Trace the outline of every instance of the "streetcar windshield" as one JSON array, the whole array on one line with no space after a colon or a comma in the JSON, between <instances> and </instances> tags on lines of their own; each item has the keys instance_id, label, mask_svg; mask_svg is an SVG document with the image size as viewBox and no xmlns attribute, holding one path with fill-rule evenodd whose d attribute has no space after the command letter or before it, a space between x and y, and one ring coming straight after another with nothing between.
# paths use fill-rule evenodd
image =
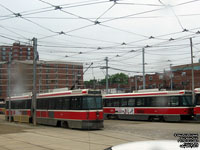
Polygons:
<instances>
[{"instance_id":1,"label":"streetcar windshield","mask_svg":"<svg viewBox=\"0 0 200 150\"><path fill-rule=\"evenodd\" d=\"M87 97L83 97L83 109L102 109L102 97L89 96Z\"/></svg>"}]
</instances>

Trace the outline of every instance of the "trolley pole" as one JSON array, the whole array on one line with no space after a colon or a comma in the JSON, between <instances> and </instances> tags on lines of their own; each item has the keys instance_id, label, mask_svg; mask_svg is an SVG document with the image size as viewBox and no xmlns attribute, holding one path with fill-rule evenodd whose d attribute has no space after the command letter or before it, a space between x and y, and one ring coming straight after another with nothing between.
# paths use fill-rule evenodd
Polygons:
<instances>
[{"instance_id":1,"label":"trolley pole","mask_svg":"<svg viewBox=\"0 0 200 150\"><path fill-rule=\"evenodd\" d=\"M191 64L192 70L191 68L192 72L192 99L193 105L195 101L194 88L194 72L193 59L193 49L192 38L190 38L190 42L191 52Z\"/></svg>"},{"instance_id":2,"label":"trolley pole","mask_svg":"<svg viewBox=\"0 0 200 150\"><path fill-rule=\"evenodd\" d=\"M145 49L143 47L142 51L143 65L143 89L145 89L145 85L146 87L145 82Z\"/></svg>"},{"instance_id":3,"label":"trolley pole","mask_svg":"<svg viewBox=\"0 0 200 150\"><path fill-rule=\"evenodd\" d=\"M8 108L9 106L9 122L11 122L11 91L10 93L11 89L10 85L11 83L11 52L9 52L9 56L8 67L8 92L9 104Z\"/></svg>"},{"instance_id":4,"label":"trolley pole","mask_svg":"<svg viewBox=\"0 0 200 150\"><path fill-rule=\"evenodd\" d=\"M106 64L106 94L108 94L108 57L105 58Z\"/></svg>"},{"instance_id":5,"label":"trolley pole","mask_svg":"<svg viewBox=\"0 0 200 150\"><path fill-rule=\"evenodd\" d=\"M35 38L33 38L33 46L34 52L33 67L33 83L32 98L32 113L33 123L36 127L37 122L36 121L36 113L37 105L36 107L37 102L35 101L37 101L36 94L36 75L37 59L37 39Z\"/></svg>"}]
</instances>

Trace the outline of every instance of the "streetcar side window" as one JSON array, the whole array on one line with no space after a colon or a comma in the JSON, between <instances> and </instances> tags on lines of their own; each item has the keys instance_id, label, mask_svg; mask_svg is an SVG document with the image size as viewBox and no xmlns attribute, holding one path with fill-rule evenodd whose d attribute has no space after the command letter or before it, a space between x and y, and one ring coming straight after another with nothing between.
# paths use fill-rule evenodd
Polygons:
<instances>
[{"instance_id":1,"label":"streetcar side window","mask_svg":"<svg viewBox=\"0 0 200 150\"><path fill-rule=\"evenodd\" d=\"M145 98L137 98L136 101L136 105L137 107L141 107L145 106Z\"/></svg>"},{"instance_id":2,"label":"streetcar side window","mask_svg":"<svg viewBox=\"0 0 200 150\"><path fill-rule=\"evenodd\" d=\"M113 105L112 100L114 99L105 99L106 108L107 107L113 107Z\"/></svg>"},{"instance_id":3,"label":"streetcar side window","mask_svg":"<svg viewBox=\"0 0 200 150\"><path fill-rule=\"evenodd\" d=\"M177 96L172 96L171 98L170 96L169 106L173 107L178 106L179 106L179 97Z\"/></svg>"},{"instance_id":4,"label":"streetcar side window","mask_svg":"<svg viewBox=\"0 0 200 150\"><path fill-rule=\"evenodd\" d=\"M120 99L113 99L113 107L119 107L120 105Z\"/></svg>"},{"instance_id":5,"label":"streetcar side window","mask_svg":"<svg viewBox=\"0 0 200 150\"><path fill-rule=\"evenodd\" d=\"M128 105L128 99L121 99L121 107L127 107Z\"/></svg>"},{"instance_id":6,"label":"streetcar side window","mask_svg":"<svg viewBox=\"0 0 200 150\"><path fill-rule=\"evenodd\" d=\"M50 100L47 99L38 99L37 102L37 108L40 109L48 109L49 107L48 108L49 102L48 101Z\"/></svg>"},{"instance_id":7,"label":"streetcar side window","mask_svg":"<svg viewBox=\"0 0 200 150\"><path fill-rule=\"evenodd\" d=\"M56 98L56 110L62 110L63 108L63 100L60 96L60 98Z\"/></svg>"},{"instance_id":8,"label":"streetcar side window","mask_svg":"<svg viewBox=\"0 0 200 150\"><path fill-rule=\"evenodd\" d=\"M70 108L70 98L65 97L64 99L63 97L63 110L69 110Z\"/></svg>"},{"instance_id":9,"label":"streetcar side window","mask_svg":"<svg viewBox=\"0 0 200 150\"><path fill-rule=\"evenodd\" d=\"M55 105L56 103L54 99L52 98L48 100L48 105L49 103L48 108L48 109L53 110L51 109L55 109Z\"/></svg>"},{"instance_id":10,"label":"streetcar side window","mask_svg":"<svg viewBox=\"0 0 200 150\"><path fill-rule=\"evenodd\" d=\"M134 107L135 105L135 99L133 98L129 98L128 101L128 107Z\"/></svg>"},{"instance_id":11,"label":"streetcar side window","mask_svg":"<svg viewBox=\"0 0 200 150\"><path fill-rule=\"evenodd\" d=\"M152 97L150 101L151 101L151 105L149 106L156 107L164 107L168 106L168 97L162 97L158 96L160 97Z\"/></svg>"},{"instance_id":12,"label":"streetcar side window","mask_svg":"<svg viewBox=\"0 0 200 150\"><path fill-rule=\"evenodd\" d=\"M79 97L71 97L71 105L70 109L75 110L80 110L81 108L81 98Z\"/></svg>"}]
</instances>

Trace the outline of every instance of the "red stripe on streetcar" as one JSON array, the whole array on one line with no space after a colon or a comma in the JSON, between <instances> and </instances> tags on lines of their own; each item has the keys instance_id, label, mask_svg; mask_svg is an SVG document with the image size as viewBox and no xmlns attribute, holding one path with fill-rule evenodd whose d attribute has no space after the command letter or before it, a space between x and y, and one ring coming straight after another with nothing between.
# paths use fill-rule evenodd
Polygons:
<instances>
[{"instance_id":1,"label":"red stripe on streetcar","mask_svg":"<svg viewBox=\"0 0 200 150\"><path fill-rule=\"evenodd\" d=\"M98 113L98 114L97 116L97 112L68 112L56 111L54 112L52 111L54 117L52 118L57 119L65 119L80 120L102 120L103 118L103 113L102 111ZM37 117L48 118L49 118L49 111L37 111Z\"/></svg>"},{"instance_id":2,"label":"red stripe on streetcar","mask_svg":"<svg viewBox=\"0 0 200 150\"><path fill-rule=\"evenodd\" d=\"M200 105L198 108L198 106L194 108L194 114L200 114Z\"/></svg>"},{"instance_id":3,"label":"red stripe on streetcar","mask_svg":"<svg viewBox=\"0 0 200 150\"><path fill-rule=\"evenodd\" d=\"M170 114L184 114L182 115L186 114L184 115L191 114L193 109L194 108L134 108L134 114L132 115L143 114L147 115L150 114L161 114L165 115ZM115 113L115 108L104 108L103 110L105 114L115 114L116 112ZM125 109L127 108L123 108L123 107L120 109ZM200 111L200 108L199 109Z\"/></svg>"}]
</instances>

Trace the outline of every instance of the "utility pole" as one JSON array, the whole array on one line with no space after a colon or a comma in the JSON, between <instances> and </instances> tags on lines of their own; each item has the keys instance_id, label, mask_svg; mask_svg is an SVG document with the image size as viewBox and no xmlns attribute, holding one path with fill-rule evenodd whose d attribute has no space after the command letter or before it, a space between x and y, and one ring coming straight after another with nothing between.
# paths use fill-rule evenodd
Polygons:
<instances>
[{"instance_id":1,"label":"utility pole","mask_svg":"<svg viewBox=\"0 0 200 150\"><path fill-rule=\"evenodd\" d=\"M193 49L192 38L190 38L190 42L191 52L191 60L192 74L192 99L193 105L195 101L194 88L194 72L193 59Z\"/></svg>"},{"instance_id":2,"label":"utility pole","mask_svg":"<svg viewBox=\"0 0 200 150\"><path fill-rule=\"evenodd\" d=\"M105 58L106 64L106 94L108 94L108 57Z\"/></svg>"},{"instance_id":3,"label":"utility pole","mask_svg":"<svg viewBox=\"0 0 200 150\"><path fill-rule=\"evenodd\" d=\"M135 76L135 90L136 92L138 88L137 87L137 78L139 77Z\"/></svg>"},{"instance_id":4,"label":"utility pole","mask_svg":"<svg viewBox=\"0 0 200 150\"><path fill-rule=\"evenodd\" d=\"M145 85L146 87L145 82L145 49L143 47L142 51L143 65L143 89L145 89Z\"/></svg>"},{"instance_id":5,"label":"utility pole","mask_svg":"<svg viewBox=\"0 0 200 150\"><path fill-rule=\"evenodd\" d=\"M33 67L33 84L32 99L32 112L33 124L35 125L37 124L36 119L36 113L37 105L36 107L37 102L35 101L37 101L36 94L36 73L37 59L38 55L37 50L37 39L35 38L33 38L33 46L34 52Z\"/></svg>"},{"instance_id":6,"label":"utility pole","mask_svg":"<svg viewBox=\"0 0 200 150\"><path fill-rule=\"evenodd\" d=\"M9 122L11 122L11 84L10 86L11 82L11 52L9 52L9 56L8 67L8 91L9 105Z\"/></svg>"},{"instance_id":7,"label":"utility pole","mask_svg":"<svg viewBox=\"0 0 200 150\"><path fill-rule=\"evenodd\" d=\"M173 90L173 86L172 73L172 64L170 64L170 78L171 82L170 80L171 84L170 82L171 90L172 91Z\"/></svg>"}]
</instances>

